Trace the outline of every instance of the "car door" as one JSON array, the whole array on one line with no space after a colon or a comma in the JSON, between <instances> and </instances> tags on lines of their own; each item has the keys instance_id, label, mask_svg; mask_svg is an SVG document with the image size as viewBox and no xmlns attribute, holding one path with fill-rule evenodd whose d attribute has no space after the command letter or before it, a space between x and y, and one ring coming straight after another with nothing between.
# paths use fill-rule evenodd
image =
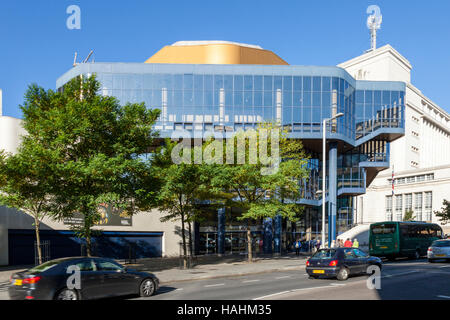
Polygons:
<instances>
[{"instance_id":1,"label":"car door","mask_svg":"<svg viewBox=\"0 0 450 320\"><path fill-rule=\"evenodd\" d=\"M359 273L359 262L352 248L344 248L344 263L349 269L351 274Z\"/></svg>"},{"instance_id":2,"label":"car door","mask_svg":"<svg viewBox=\"0 0 450 320\"><path fill-rule=\"evenodd\" d=\"M94 299L101 296L101 286L103 282L103 277L101 273L97 271L97 269L93 259L86 258L75 262L75 266L79 268L80 272L81 279L80 288L80 292L83 299Z\"/></svg>"},{"instance_id":3,"label":"car door","mask_svg":"<svg viewBox=\"0 0 450 320\"><path fill-rule=\"evenodd\" d=\"M103 290L104 296L115 296L124 295L137 292L137 289L132 285L135 281L134 276L130 274L127 274L125 268L117 263L111 260L107 259L97 259L96 264L98 269L103 275Z\"/></svg>"},{"instance_id":4,"label":"car door","mask_svg":"<svg viewBox=\"0 0 450 320\"><path fill-rule=\"evenodd\" d=\"M357 261L357 267L355 268L358 272L359 273L366 273L367 269L369 265L368 261L369 257L366 253L359 249L353 249L353 251L356 257Z\"/></svg>"}]
</instances>

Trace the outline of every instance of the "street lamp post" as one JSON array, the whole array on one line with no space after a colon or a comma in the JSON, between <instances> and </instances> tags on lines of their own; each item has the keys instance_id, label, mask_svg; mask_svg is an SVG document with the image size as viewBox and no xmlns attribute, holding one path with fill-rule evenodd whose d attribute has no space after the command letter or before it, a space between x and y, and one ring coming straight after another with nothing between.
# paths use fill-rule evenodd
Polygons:
<instances>
[{"instance_id":1,"label":"street lamp post","mask_svg":"<svg viewBox=\"0 0 450 320\"><path fill-rule=\"evenodd\" d=\"M331 121L343 116L345 115L342 113L338 113L333 117L328 119L324 119L323 122L323 164L322 185L322 234L321 247L324 248L325 246L325 223L326 215L325 211L326 199L326 126L328 121ZM330 220L329 223L331 223Z\"/></svg>"}]
</instances>

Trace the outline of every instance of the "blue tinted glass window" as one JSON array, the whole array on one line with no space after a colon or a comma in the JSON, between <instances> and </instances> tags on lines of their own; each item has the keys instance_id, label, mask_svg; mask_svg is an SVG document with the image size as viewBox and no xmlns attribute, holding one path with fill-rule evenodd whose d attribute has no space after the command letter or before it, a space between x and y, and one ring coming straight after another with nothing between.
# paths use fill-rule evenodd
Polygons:
<instances>
[{"instance_id":1,"label":"blue tinted glass window","mask_svg":"<svg viewBox=\"0 0 450 320\"><path fill-rule=\"evenodd\" d=\"M282 89L282 77L280 76L275 76L274 79L274 90L278 89Z\"/></svg>"},{"instance_id":2,"label":"blue tinted glass window","mask_svg":"<svg viewBox=\"0 0 450 320\"><path fill-rule=\"evenodd\" d=\"M365 91L365 103L368 104L372 104L373 102L373 91L369 90L370 91Z\"/></svg>"},{"instance_id":3,"label":"blue tinted glass window","mask_svg":"<svg viewBox=\"0 0 450 320\"><path fill-rule=\"evenodd\" d=\"M224 78L224 89L227 91L232 91L233 89L233 76L229 75L225 75Z\"/></svg>"},{"instance_id":4,"label":"blue tinted glass window","mask_svg":"<svg viewBox=\"0 0 450 320\"><path fill-rule=\"evenodd\" d=\"M212 91L213 89L213 76L211 75L204 75L204 90Z\"/></svg>"},{"instance_id":5,"label":"blue tinted glass window","mask_svg":"<svg viewBox=\"0 0 450 320\"><path fill-rule=\"evenodd\" d=\"M253 76L244 76L244 90L253 90Z\"/></svg>"},{"instance_id":6,"label":"blue tinted glass window","mask_svg":"<svg viewBox=\"0 0 450 320\"><path fill-rule=\"evenodd\" d=\"M183 86L183 79L182 75L176 74L178 75L174 75L173 82L174 80L174 89L177 90L182 90Z\"/></svg>"},{"instance_id":7,"label":"blue tinted glass window","mask_svg":"<svg viewBox=\"0 0 450 320\"><path fill-rule=\"evenodd\" d=\"M254 105L257 106L262 106L263 104L263 99L262 92L260 91L256 91L258 92L254 92Z\"/></svg>"},{"instance_id":8,"label":"blue tinted glass window","mask_svg":"<svg viewBox=\"0 0 450 320\"><path fill-rule=\"evenodd\" d=\"M243 106L243 93L240 91L235 91L234 94L234 106L239 106L239 107Z\"/></svg>"},{"instance_id":9,"label":"blue tinted glass window","mask_svg":"<svg viewBox=\"0 0 450 320\"><path fill-rule=\"evenodd\" d=\"M294 76L293 79L293 90L296 91L301 91L302 89L302 77L296 76Z\"/></svg>"},{"instance_id":10,"label":"blue tinted glass window","mask_svg":"<svg viewBox=\"0 0 450 320\"><path fill-rule=\"evenodd\" d=\"M283 94L283 98L282 102L284 106L292 106L292 92L290 91L284 91Z\"/></svg>"},{"instance_id":11,"label":"blue tinted glass window","mask_svg":"<svg viewBox=\"0 0 450 320\"><path fill-rule=\"evenodd\" d=\"M143 79L144 85L144 89L152 89L153 87L153 75L149 74L145 74Z\"/></svg>"},{"instance_id":12,"label":"blue tinted glass window","mask_svg":"<svg viewBox=\"0 0 450 320\"><path fill-rule=\"evenodd\" d=\"M265 91L264 94L264 106L269 107L269 106L273 106L272 96L272 92L270 91Z\"/></svg>"},{"instance_id":13,"label":"blue tinted glass window","mask_svg":"<svg viewBox=\"0 0 450 320\"><path fill-rule=\"evenodd\" d=\"M311 83L312 80L311 77L303 77L303 90L306 91L311 91L312 88Z\"/></svg>"},{"instance_id":14,"label":"blue tinted glass window","mask_svg":"<svg viewBox=\"0 0 450 320\"><path fill-rule=\"evenodd\" d=\"M313 101L312 106L316 107L320 107L321 105L321 93L319 92L313 92Z\"/></svg>"},{"instance_id":15,"label":"blue tinted glass window","mask_svg":"<svg viewBox=\"0 0 450 320\"><path fill-rule=\"evenodd\" d=\"M321 109L319 108L312 108L312 122L315 123L320 123L322 119L321 118Z\"/></svg>"},{"instance_id":16,"label":"blue tinted glass window","mask_svg":"<svg viewBox=\"0 0 450 320\"><path fill-rule=\"evenodd\" d=\"M300 108L293 108L293 122L295 123L299 123L303 120L301 120L302 114L302 109Z\"/></svg>"},{"instance_id":17,"label":"blue tinted glass window","mask_svg":"<svg viewBox=\"0 0 450 320\"><path fill-rule=\"evenodd\" d=\"M325 91L331 91L331 78L329 77L323 77L322 80L322 90Z\"/></svg>"},{"instance_id":18,"label":"blue tinted glass window","mask_svg":"<svg viewBox=\"0 0 450 320\"><path fill-rule=\"evenodd\" d=\"M301 106L302 93L300 92L294 92L293 95L293 100L292 102L293 106Z\"/></svg>"},{"instance_id":19,"label":"blue tinted glass window","mask_svg":"<svg viewBox=\"0 0 450 320\"><path fill-rule=\"evenodd\" d=\"M311 107L303 107L302 110L303 117L302 118L304 123L311 123L311 119L312 109Z\"/></svg>"},{"instance_id":20,"label":"blue tinted glass window","mask_svg":"<svg viewBox=\"0 0 450 320\"><path fill-rule=\"evenodd\" d=\"M356 94L356 103L364 103L364 91L360 90L362 91L357 91Z\"/></svg>"},{"instance_id":21,"label":"blue tinted glass window","mask_svg":"<svg viewBox=\"0 0 450 320\"><path fill-rule=\"evenodd\" d=\"M332 90L339 90L339 78L335 77L333 77L332 80Z\"/></svg>"},{"instance_id":22,"label":"blue tinted glass window","mask_svg":"<svg viewBox=\"0 0 450 320\"><path fill-rule=\"evenodd\" d=\"M391 97L390 93L392 92L388 91L383 91L383 99L382 104L385 105L389 105L391 101Z\"/></svg>"},{"instance_id":23,"label":"blue tinted glass window","mask_svg":"<svg viewBox=\"0 0 450 320\"><path fill-rule=\"evenodd\" d=\"M313 77L313 91L320 91L321 89L321 77Z\"/></svg>"},{"instance_id":24,"label":"blue tinted glass window","mask_svg":"<svg viewBox=\"0 0 450 320\"><path fill-rule=\"evenodd\" d=\"M263 86L262 82L263 80L262 76L254 76L254 90L263 90Z\"/></svg>"},{"instance_id":25,"label":"blue tinted glass window","mask_svg":"<svg viewBox=\"0 0 450 320\"><path fill-rule=\"evenodd\" d=\"M374 102L375 106L377 106L381 105L381 91L374 91Z\"/></svg>"},{"instance_id":26,"label":"blue tinted glass window","mask_svg":"<svg viewBox=\"0 0 450 320\"><path fill-rule=\"evenodd\" d=\"M330 108L331 106L331 93L328 91L322 93L322 106L325 108Z\"/></svg>"},{"instance_id":27,"label":"blue tinted glass window","mask_svg":"<svg viewBox=\"0 0 450 320\"><path fill-rule=\"evenodd\" d=\"M308 107L312 105L312 99L311 92L306 92L306 90L303 94L303 106L307 106Z\"/></svg>"},{"instance_id":28,"label":"blue tinted glass window","mask_svg":"<svg viewBox=\"0 0 450 320\"><path fill-rule=\"evenodd\" d=\"M191 90L185 90L184 93L184 100L183 105L186 106L193 106L193 91Z\"/></svg>"},{"instance_id":29,"label":"blue tinted glass window","mask_svg":"<svg viewBox=\"0 0 450 320\"><path fill-rule=\"evenodd\" d=\"M212 106L213 104L213 92L211 91L205 91L204 94L204 105L208 106Z\"/></svg>"},{"instance_id":30,"label":"blue tinted glass window","mask_svg":"<svg viewBox=\"0 0 450 320\"><path fill-rule=\"evenodd\" d=\"M243 89L243 76L239 75L235 75L234 78L234 90L238 91L242 91Z\"/></svg>"},{"instance_id":31,"label":"blue tinted glass window","mask_svg":"<svg viewBox=\"0 0 450 320\"><path fill-rule=\"evenodd\" d=\"M244 106L249 107L249 106L253 106L253 93L251 91L248 91L244 92Z\"/></svg>"},{"instance_id":32,"label":"blue tinted glass window","mask_svg":"<svg viewBox=\"0 0 450 320\"><path fill-rule=\"evenodd\" d=\"M292 77L290 76L286 76L284 77L283 78L283 90L288 91L292 91Z\"/></svg>"},{"instance_id":33,"label":"blue tinted glass window","mask_svg":"<svg viewBox=\"0 0 450 320\"><path fill-rule=\"evenodd\" d=\"M285 107L283 110L283 123L286 124L290 124L292 121L292 108L290 107Z\"/></svg>"},{"instance_id":34,"label":"blue tinted glass window","mask_svg":"<svg viewBox=\"0 0 450 320\"><path fill-rule=\"evenodd\" d=\"M340 78L339 81L339 92L342 93L344 92L344 79Z\"/></svg>"},{"instance_id":35,"label":"blue tinted glass window","mask_svg":"<svg viewBox=\"0 0 450 320\"><path fill-rule=\"evenodd\" d=\"M185 74L184 76L183 87L186 90L192 90L193 88L193 75L189 74Z\"/></svg>"},{"instance_id":36,"label":"blue tinted glass window","mask_svg":"<svg viewBox=\"0 0 450 320\"><path fill-rule=\"evenodd\" d=\"M198 91L194 91L194 105L196 106L200 106L200 108L203 104L203 91L197 90Z\"/></svg>"},{"instance_id":37,"label":"blue tinted glass window","mask_svg":"<svg viewBox=\"0 0 450 320\"><path fill-rule=\"evenodd\" d=\"M264 76L264 91L272 91L273 89L273 83L272 85L273 80L272 76Z\"/></svg>"},{"instance_id":38,"label":"blue tinted glass window","mask_svg":"<svg viewBox=\"0 0 450 320\"><path fill-rule=\"evenodd\" d=\"M392 105L397 104L401 103L400 102L399 96L399 92L397 91L392 91L391 94L391 103Z\"/></svg>"},{"instance_id":39,"label":"blue tinted glass window","mask_svg":"<svg viewBox=\"0 0 450 320\"><path fill-rule=\"evenodd\" d=\"M263 108L264 110L264 118L266 121L270 121L273 120L273 108L269 107L265 107Z\"/></svg>"},{"instance_id":40,"label":"blue tinted glass window","mask_svg":"<svg viewBox=\"0 0 450 320\"><path fill-rule=\"evenodd\" d=\"M223 88L223 75L215 75L214 78L214 90L218 90L222 88Z\"/></svg>"},{"instance_id":41,"label":"blue tinted glass window","mask_svg":"<svg viewBox=\"0 0 450 320\"><path fill-rule=\"evenodd\" d=\"M194 75L194 89L197 90L203 90L203 75Z\"/></svg>"}]
</instances>

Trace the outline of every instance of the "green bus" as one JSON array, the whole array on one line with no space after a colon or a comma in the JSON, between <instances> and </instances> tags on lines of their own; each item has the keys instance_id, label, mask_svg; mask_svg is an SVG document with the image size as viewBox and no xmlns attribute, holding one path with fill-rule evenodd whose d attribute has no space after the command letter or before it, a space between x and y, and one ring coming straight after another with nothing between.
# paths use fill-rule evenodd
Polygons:
<instances>
[{"instance_id":1,"label":"green bus","mask_svg":"<svg viewBox=\"0 0 450 320\"><path fill-rule=\"evenodd\" d=\"M442 229L439 225L435 224L420 222L380 222L371 224L369 234L369 251L371 256L385 257L392 260L398 257L408 257L418 259L427 254L427 249L434 240L442 239L443 233Z\"/></svg>"}]
</instances>

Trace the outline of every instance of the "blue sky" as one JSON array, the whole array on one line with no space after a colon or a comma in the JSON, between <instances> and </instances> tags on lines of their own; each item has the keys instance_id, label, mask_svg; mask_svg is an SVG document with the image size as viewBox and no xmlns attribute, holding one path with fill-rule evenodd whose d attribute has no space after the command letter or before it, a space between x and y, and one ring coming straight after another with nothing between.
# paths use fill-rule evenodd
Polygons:
<instances>
[{"instance_id":1,"label":"blue sky","mask_svg":"<svg viewBox=\"0 0 450 320\"><path fill-rule=\"evenodd\" d=\"M38 1L22 0L7 0L0 3L0 86L3 90L3 115L21 117L20 105L27 87L30 83L37 83L45 88L55 89L56 79L71 68L75 50L81 58L86 56L91 49L95 49L95 60L99 62L143 62L162 47L180 40L224 40L256 44L273 51L292 65L334 65L361 54L370 47L369 32L366 27L366 8L373 3L380 6L383 16L383 23L378 40L379 46L390 43L413 64L412 83L444 109L450 113L450 18L450 0L411 1L404 0L386 1L346 0L296 1L234 0L221 1L215 0L165 1L145 0L42 0ZM66 26L67 15L66 8L73 3L81 7L81 30L68 30Z\"/></svg>"}]
</instances>

